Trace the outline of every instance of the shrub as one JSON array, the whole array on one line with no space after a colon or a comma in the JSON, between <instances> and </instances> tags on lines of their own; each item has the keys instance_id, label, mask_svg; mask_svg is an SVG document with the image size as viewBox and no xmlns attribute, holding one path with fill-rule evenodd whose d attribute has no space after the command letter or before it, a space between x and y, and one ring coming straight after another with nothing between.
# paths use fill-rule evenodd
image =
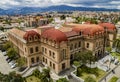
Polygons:
<instances>
[{"instance_id":1,"label":"shrub","mask_svg":"<svg viewBox=\"0 0 120 82\"><path fill-rule=\"evenodd\" d=\"M81 68L77 68L77 76L81 76L82 72L82 69Z\"/></svg>"},{"instance_id":2,"label":"shrub","mask_svg":"<svg viewBox=\"0 0 120 82\"><path fill-rule=\"evenodd\" d=\"M73 62L73 63L76 67L80 65L80 62L76 61Z\"/></svg>"},{"instance_id":3,"label":"shrub","mask_svg":"<svg viewBox=\"0 0 120 82\"><path fill-rule=\"evenodd\" d=\"M118 79L118 77L114 76L110 79L110 81L108 82L116 82Z\"/></svg>"},{"instance_id":4,"label":"shrub","mask_svg":"<svg viewBox=\"0 0 120 82\"><path fill-rule=\"evenodd\" d=\"M96 82L94 78L89 76L85 78L84 82Z\"/></svg>"}]
</instances>

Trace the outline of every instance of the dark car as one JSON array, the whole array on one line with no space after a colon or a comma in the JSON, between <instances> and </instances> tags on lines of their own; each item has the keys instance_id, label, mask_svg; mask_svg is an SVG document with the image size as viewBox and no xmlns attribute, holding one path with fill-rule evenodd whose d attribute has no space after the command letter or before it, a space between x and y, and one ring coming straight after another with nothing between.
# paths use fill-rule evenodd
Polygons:
<instances>
[{"instance_id":1,"label":"dark car","mask_svg":"<svg viewBox=\"0 0 120 82\"><path fill-rule=\"evenodd\" d=\"M12 61L12 59L8 59L7 61L8 63Z\"/></svg>"},{"instance_id":2,"label":"dark car","mask_svg":"<svg viewBox=\"0 0 120 82\"><path fill-rule=\"evenodd\" d=\"M10 59L8 56L6 59L6 61Z\"/></svg>"}]
</instances>

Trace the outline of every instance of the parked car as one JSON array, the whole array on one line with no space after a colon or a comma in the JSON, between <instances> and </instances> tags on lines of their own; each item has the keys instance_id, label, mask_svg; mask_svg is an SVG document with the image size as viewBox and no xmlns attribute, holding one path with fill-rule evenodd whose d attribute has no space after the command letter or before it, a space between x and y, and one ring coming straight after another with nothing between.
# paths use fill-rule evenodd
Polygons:
<instances>
[{"instance_id":1,"label":"parked car","mask_svg":"<svg viewBox=\"0 0 120 82\"><path fill-rule=\"evenodd\" d=\"M11 69L12 67L12 69L16 67L16 63L10 66Z\"/></svg>"},{"instance_id":2,"label":"parked car","mask_svg":"<svg viewBox=\"0 0 120 82\"><path fill-rule=\"evenodd\" d=\"M115 59L114 63L116 66L119 62L118 59Z\"/></svg>"},{"instance_id":3,"label":"parked car","mask_svg":"<svg viewBox=\"0 0 120 82\"><path fill-rule=\"evenodd\" d=\"M8 52L4 51L3 54L5 56L8 54L6 53Z\"/></svg>"},{"instance_id":4,"label":"parked car","mask_svg":"<svg viewBox=\"0 0 120 82\"><path fill-rule=\"evenodd\" d=\"M16 63L15 62L13 59L12 61L11 61L8 63L10 66Z\"/></svg>"},{"instance_id":5,"label":"parked car","mask_svg":"<svg viewBox=\"0 0 120 82\"><path fill-rule=\"evenodd\" d=\"M12 61L12 59L8 59L7 61L8 63Z\"/></svg>"}]
</instances>

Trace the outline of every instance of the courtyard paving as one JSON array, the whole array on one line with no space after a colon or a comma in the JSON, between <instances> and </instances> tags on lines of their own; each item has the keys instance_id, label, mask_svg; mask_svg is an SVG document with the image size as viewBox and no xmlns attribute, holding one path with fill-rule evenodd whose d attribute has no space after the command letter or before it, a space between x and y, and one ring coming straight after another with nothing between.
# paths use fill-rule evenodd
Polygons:
<instances>
[{"instance_id":1,"label":"courtyard paving","mask_svg":"<svg viewBox=\"0 0 120 82\"><path fill-rule=\"evenodd\" d=\"M15 71L15 69L11 69L9 65L6 60L6 56L3 55L0 49L0 72L4 74L9 74L9 72Z\"/></svg>"}]
</instances>

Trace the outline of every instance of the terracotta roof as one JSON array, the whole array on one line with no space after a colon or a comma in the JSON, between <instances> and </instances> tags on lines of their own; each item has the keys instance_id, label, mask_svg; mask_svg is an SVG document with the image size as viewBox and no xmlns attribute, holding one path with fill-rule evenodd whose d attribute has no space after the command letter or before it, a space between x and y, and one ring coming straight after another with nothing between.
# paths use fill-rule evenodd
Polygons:
<instances>
[{"instance_id":1,"label":"terracotta roof","mask_svg":"<svg viewBox=\"0 0 120 82\"><path fill-rule=\"evenodd\" d=\"M78 33L74 31L68 31L70 32L65 32L66 36L69 37L75 36L79 34Z\"/></svg>"},{"instance_id":2,"label":"terracotta roof","mask_svg":"<svg viewBox=\"0 0 120 82\"><path fill-rule=\"evenodd\" d=\"M24 36L26 32L18 29L16 28L14 28L9 31L20 37L20 38L24 38L22 37Z\"/></svg>"},{"instance_id":3,"label":"terracotta roof","mask_svg":"<svg viewBox=\"0 0 120 82\"><path fill-rule=\"evenodd\" d=\"M109 30L113 30L116 29L115 25L111 23L101 23L98 25L105 27Z\"/></svg>"},{"instance_id":4,"label":"terracotta roof","mask_svg":"<svg viewBox=\"0 0 120 82\"><path fill-rule=\"evenodd\" d=\"M71 30L78 32L82 31L84 35L89 35L87 34L92 35L93 35L97 33L104 32L104 28L101 26L93 24L80 24L78 25L79 24L75 25L73 29Z\"/></svg>"},{"instance_id":5,"label":"terracotta roof","mask_svg":"<svg viewBox=\"0 0 120 82\"><path fill-rule=\"evenodd\" d=\"M37 38L40 38L40 34L33 30L28 30L30 31L26 31L25 35L22 37L26 40L28 40L29 36L32 37L36 36L35 35L39 37Z\"/></svg>"},{"instance_id":6,"label":"terracotta roof","mask_svg":"<svg viewBox=\"0 0 120 82\"><path fill-rule=\"evenodd\" d=\"M41 34L41 37L45 38L58 42L67 41L67 37L66 37L65 33L64 33L57 29L53 28L46 30Z\"/></svg>"},{"instance_id":7,"label":"terracotta roof","mask_svg":"<svg viewBox=\"0 0 120 82\"><path fill-rule=\"evenodd\" d=\"M63 32L67 32L72 31L72 28L68 27L60 27L59 30Z\"/></svg>"}]
</instances>

